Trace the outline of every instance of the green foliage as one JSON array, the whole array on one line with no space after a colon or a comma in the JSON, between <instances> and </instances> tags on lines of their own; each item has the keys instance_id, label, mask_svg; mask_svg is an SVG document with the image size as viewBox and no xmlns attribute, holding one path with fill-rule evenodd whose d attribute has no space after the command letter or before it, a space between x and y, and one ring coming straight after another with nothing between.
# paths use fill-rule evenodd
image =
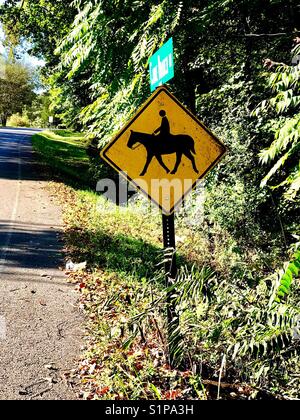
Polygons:
<instances>
[{"instance_id":1,"label":"green foliage","mask_svg":"<svg viewBox=\"0 0 300 420\"><path fill-rule=\"evenodd\" d=\"M8 119L7 124L7 126L12 127L30 127L30 122L28 116L23 116L19 113L15 114L14 114Z\"/></svg>"},{"instance_id":2,"label":"green foliage","mask_svg":"<svg viewBox=\"0 0 300 420\"><path fill-rule=\"evenodd\" d=\"M100 137L103 145L114 132L118 130L135 110L145 96L147 85L147 62L152 53L175 27L180 18L180 10L182 10L182 2L171 7L167 2L146 2L114 2L109 5L103 1L95 3L78 1L78 5L81 9L75 20L71 31L57 51L61 56L62 62L61 71L67 68L69 81L80 75L87 73L91 67L93 71L87 81L92 99L92 103L82 109L80 116L84 124L89 125L90 129Z\"/></svg>"},{"instance_id":3,"label":"green foliage","mask_svg":"<svg viewBox=\"0 0 300 420\"><path fill-rule=\"evenodd\" d=\"M267 111L276 115L277 119L272 121L270 125L275 134L275 139L269 148L260 151L260 160L262 164L267 165L271 163L276 162L262 181L261 186L265 187L270 183L271 179L280 180L275 186L270 186L274 190L283 187L285 188L284 199L290 201L299 202L300 178L300 163L299 159L300 141L300 64L290 66L273 62L268 60L267 65L275 69L269 77L269 86L275 95L270 100L264 100L260 106L255 112L256 116L261 116L261 113ZM299 278L299 263L300 253L297 251L290 262L285 264L285 269L280 271L277 277L278 287L275 291L275 301L279 304L286 299L291 292L291 287L295 279ZM299 230L299 219L295 218L291 231L298 234ZM297 55L300 50L300 46L296 46L293 52Z\"/></svg>"},{"instance_id":4,"label":"green foliage","mask_svg":"<svg viewBox=\"0 0 300 420\"><path fill-rule=\"evenodd\" d=\"M21 1L15 0L6 0L5 3L0 5L0 19L6 35L6 45L18 53L18 47L24 38L30 42L30 52L36 56L45 59L47 64L46 69L47 71L57 64L57 58L54 53L55 48L58 46L62 38L68 31L69 27L75 16L76 10L73 6L73 0L37 0L33 1L25 0Z\"/></svg>"},{"instance_id":5,"label":"green foliage","mask_svg":"<svg viewBox=\"0 0 300 420\"><path fill-rule=\"evenodd\" d=\"M66 176L85 185L89 185L89 175L88 171L89 167L87 151L87 146L88 142L83 134L74 133L69 131L61 130L57 130L53 132L47 131L34 135L32 139L33 147L39 154L43 162L53 169L54 173Z\"/></svg>"},{"instance_id":6,"label":"green foliage","mask_svg":"<svg viewBox=\"0 0 300 420\"><path fill-rule=\"evenodd\" d=\"M50 91L50 111L67 127L83 128L96 134L100 146L106 144L149 95L148 58L168 37L173 36L175 43L176 76L171 85L173 92L224 141L229 149L227 157L205 180L205 207L195 205L194 214L203 213L203 220L197 224L187 224L181 212L177 217L179 233L184 239L178 246L182 268L174 289L165 291L160 273L154 278L155 265L160 256L161 228L158 213L149 220L136 203L126 210L111 211L111 207L89 192L72 193L67 212L67 239L72 258L87 261L94 274L80 280L83 304L91 320L90 352L83 364L84 378L93 391L91 397L102 398L206 398L202 380L219 378L235 383L246 382L251 385L251 397L260 397L266 387L271 394L299 397L299 387L290 373L299 375L299 342L293 334L299 315L298 253L281 273L270 277L281 260L285 260L293 232L298 231L299 149L299 67L273 63L268 85L262 76L262 61L268 56L289 63L289 51L299 19L298 1L259 1L206 0L96 1L77 0L69 8L61 1L18 2L11 0L0 8L0 15L12 46L23 36L31 41L33 51L44 57L47 63L44 71ZM84 144L61 133L58 138L49 133L34 139L35 146L54 169L88 182L88 163ZM176 350L177 359L187 372L167 368L165 306L164 295L172 291L181 320L171 341ZM101 178L108 175L94 153L92 173ZM259 155L262 163L272 166L262 185L276 185L271 189L259 189L266 170L259 163ZM289 202L282 200L280 187L284 187ZM256 109L258 103L266 98L269 91L271 98ZM95 207L101 202L99 214ZM253 108L258 117L253 119Z\"/></svg>"},{"instance_id":7,"label":"green foliage","mask_svg":"<svg viewBox=\"0 0 300 420\"><path fill-rule=\"evenodd\" d=\"M299 374L299 343L295 338L299 320L299 284L295 283L288 301L275 305L279 283L277 278L249 282L249 278L238 275L225 279L210 268L199 269L200 259L195 264L200 238L194 230L186 230L182 221L178 236L186 235L183 245L179 246L181 267L175 286L167 291L164 286L164 274L160 269L155 277L156 264L161 258L161 222L158 214L149 216L139 210L139 204L133 204L127 209L119 209L105 202L94 194L86 191L68 191L59 184L57 189L60 199L67 205L65 213L66 230L65 237L72 260L79 262L86 261L93 274L75 272L73 280L79 283L82 306L89 316L88 351L81 365L80 371L86 391L85 398L105 399L117 398L121 399L186 398L214 398L214 394L202 390L202 383L209 379L218 378L222 361L226 354L226 367L222 375L222 382L237 383L246 382L253 398L271 397L265 390L276 397L276 392L283 397L297 397L300 391L290 374ZM166 295L169 291L173 294L180 319L179 326L168 339L166 331ZM167 338L174 349L177 362L181 369L172 370L168 366ZM64 131L48 136L57 137L57 141L64 149L71 134ZM49 158L47 162L55 167L54 153L48 153L47 148L52 147L56 154L62 152L48 140L46 151ZM71 141L78 144L77 136ZM212 262L210 255L205 263ZM215 261L222 256L216 254ZM231 256L225 263L231 263Z\"/></svg>"},{"instance_id":8,"label":"green foliage","mask_svg":"<svg viewBox=\"0 0 300 420\"><path fill-rule=\"evenodd\" d=\"M27 66L19 62L7 60L0 67L0 118L5 126L8 117L16 113L22 113L23 107L31 104L35 97L34 88L35 88L34 79L34 75L31 69Z\"/></svg>"},{"instance_id":9,"label":"green foliage","mask_svg":"<svg viewBox=\"0 0 300 420\"><path fill-rule=\"evenodd\" d=\"M23 106L22 113L19 112L9 117L7 124L9 126L21 127L44 128L49 126L49 117L51 114L49 107L50 107L50 102L49 95L44 93L42 94L36 94L31 104Z\"/></svg>"},{"instance_id":10,"label":"green foliage","mask_svg":"<svg viewBox=\"0 0 300 420\"><path fill-rule=\"evenodd\" d=\"M269 78L269 86L276 95L268 101L264 101L261 106L256 112L258 115L260 110L273 109L279 116L278 128L276 126L275 140L268 149L263 150L260 154L260 159L263 164L268 164L276 160L276 162L262 182L262 186L265 187L271 179L281 174L285 175L285 179L278 184L274 188L285 187L285 197L290 200L295 200L300 188L300 169L298 155L299 157L300 140L300 64L293 66L279 65ZM285 169L289 165L289 170L287 176Z\"/></svg>"},{"instance_id":11,"label":"green foliage","mask_svg":"<svg viewBox=\"0 0 300 420\"><path fill-rule=\"evenodd\" d=\"M71 29L57 50L61 63L53 76L51 93L55 112L66 124L81 124L97 135L100 146L106 144L131 116L149 94L148 61L152 53L170 36L174 35L175 47L176 75L172 85L173 92L212 129L216 132L229 147L228 157L208 180L205 225L214 231L222 230L222 239L216 240L215 254L220 250L219 244L227 236L229 243L222 248L229 248L234 243L233 248L239 250L236 256L244 266L256 257L258 268L261 251L265 243L264 237L275 246L271 258L273 262L278 256L278 251L282 244L282 224L289 227L291 217L286 213L277 211L277 196L271 197L268 191L260 191L259 184L264 172L258 164L257 153L268 145L271 137L270 133L266 133L261 123L251 119L251 111L264 96L264 83L259 77L262 70L261 62L267 53L287 59L291 37L257 38L246 38L245 33L254 32L261 33L278 32L278 4L263 5L259 2L241 2L235 8L231 2L164 1L157 2L95 2L78 1L76 4L80 11L77 15ZM280 1L280 19L286 31L290 31L290 11L295 9L294 1L287 5ZM93 173L101 175L102 169L98 160L94 159ZM79 86L87 102L84 107L81 101L76 101ZM244 271L241 266L236 270Z\"/></svg>"},{"instance_id":12,"label":"green foliage","mask_svg":"<svg viewBox=\"0 0 300 420\"><path fill-rule=\"evenodd\" d=\"M300 250L297 250L290 262L286 264L286 268L279 273L279 277L278 281L280 285L279 286L276 295L275 302L281 303L291 292L291 287L295 279L299 279L300 263Z\"/></svg>"},{"instance_id":13,"label":"green foliage","mask_svg":"<svg viewBox=\"0 0 300 420\"><path fill-rule=\"evenodd\" d=\"M199 272L195 269L190 272L184 269L175 285L177 310L180 315L180 325L175 332L176 346L176 354L180 363L189 363L191 369L199 363L210 367L215 376L221 364L221 355L226 355L226 370L234 378L237 371L239 377L243 377L253 389L274 386L287 396L290 391L298 393L299 387L293 391L283 384L283 378L288 377L289 367L295 363L299 363L299 341L294 337L299 326L299 314L298 299L288 306L273 307L273 290L277 282L270 284L262 280L255 288L244 288L239 280L233 279L231 283L221 282L209 272L205 276L205 271ZM196 288L190 286L196 278L199 280ZM285 368L278 369L279 364L285 359Z\"/></svg>"},{"instance_id":14,"label":"green foliage","mask_svg":"<svg viewBox=\"0 0 300 420\"><path fill-rule=\"evenodd\" d=\"M48 93L43 93L38 95L37 95L30 106L26 106L23 111L28 117L30 121L30 124L32 127L43 128L47 127L49 124L49 116L51 116L50 105L50 99Z\"/></svg>"},{"instance_id":15,"label":"green foliage","mask_svg":"<svg viewBox=\"0 0 300 420\"><path fill-rule=\"evenodd\" d=\"M55 53L56 48L60 45L62 38L69 32L69 27L75 18L77 11L73 4L73 0L52 0L47 2L43 0L35 1L25 1L9 0L0 6L0 19L4 29L6 37L6 44L10 49L15 57L16 57L25 50L34 55L41 58L45 61L45 65L42 69L43 83L50 89L51 99L51 111L52 115L57 113L57 118L61 118L64 125L78 130L82 128L82 124L79 124L76 118L82 108L87 105L89 98L88 92L81 80L73 80L71 84L64 80L65 74L56 72L60 59ZM45 122L44 116L38 116L32 120L36 123L34 124ZM24 43L24 39L30 43Z\"/></svg>"},{"instance_id":16,"label":"green foliage","mask_svg":"<svg viewBox=\"0 0 300 420\"><path fill-rule=\"evenodd\" d=\"M105 207L100 199L88 192L72 192L64 192L64 201L68 203L65 211L66 237L71 258L76 261L87 261L94 274L76 273L71 278L79 284L82 305L90 319L88 333L89 350L81 364L81 372L86 390L85 397L95 399L125 399L216 398L212 392L202 390L202 383L219 377L222 361L226 354L226 365L221 376L221 383L239 384L238 389L243 389L242 383L247 382L248 394L244 395L242 390L235 398L277 398L277 394L282 398L298 398L300 390L290 373L299 375L299 341L296 336L299 325L299 284L295 283L288 302L274 306L278 282L275 277L257 282L251 288L240 275L225 281L210 268L200 268L188 257L193 255L195 241L187 241L186 260L188 266L182 265L176 283L169 289L164 288L164 273L159 269L154 277L154 262L161 258L159 237L161 227L158 219L150 218L137 212L135 206L122 211L110 206ZM166 322L166 295L171 292L180 320L179 325L168 338ZM173 347L179 368L171 370L168 364L168 342ZM222 399L227 397L221 392Z\"/></svg>"}]
</instances>

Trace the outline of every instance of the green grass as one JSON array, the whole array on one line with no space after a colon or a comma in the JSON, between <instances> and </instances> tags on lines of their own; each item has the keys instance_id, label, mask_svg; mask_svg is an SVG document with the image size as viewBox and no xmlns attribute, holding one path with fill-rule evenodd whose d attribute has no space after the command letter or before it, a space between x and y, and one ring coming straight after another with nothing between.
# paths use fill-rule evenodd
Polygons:
<instances>
[{"instance_id":1,"label":"green grass","mask_svg":"<svg viewBox=\"0 0 300 420\"><path fill-rule=\"evenodd\" d=\"M207 267L211 259L208 246L199 232L177 226L179 236L185 236L185 241L177 246L181 261L180 266L188 266L176 291L182 300L177 300L181 332L177 353L182 359L178 368L172 369L169 365L167 355L166 296L167 292L164 287L164 275L160 268L163 262L161 217L157 211L150 214L141 211L138 203L132 204L124 210L105 203L102 198L91 192L74 190L58 185L57 193L64 203L65 238L70 259L77 263L86 261L88 270L71 274L71 280L78 284L81 305L87 316L86 352L83 356L79 369L82 382L83 398L90 399L126 400L161 399L217 399L219 369L226 353L228 370L221 382L231 384L221 390L221 398L254 398L259 385L264 366L272 366L272 351L277 352L278 342L274 347L273 339L285 329L263 321L268 311L269 294L266 281L261 281L258 287L248 287L243 278L231 278L226 282L220 274L209 276ZM289 388L275 370L282 385L281 391L287 393ZM259 354L256 350L264 351L269 342L269 355ZM246 351L233 356L233 349L240 348ZM202 375L196 370L198 366L202 368ZM253 341L257 343L252 354ZM300 364L296 364L298 375ZM236 383L240 391L236 393Z\"/></svg>"},{"instance_id":2,"label":"green grass","mask_svg":"<svg viewBox=\"0 0 300 420\"><path fill-rule=\"evenodd\" d=\"M135 214L133 208L123 209L115 208L115 211L107 211L98 208L99 204L105 205L104 199L90 192L82 191L77 191L76 196L72 201L74 205L68 207L65 213L69 228L66 232L66 236L70 251L77 261L87 261L89 267L93 269L102 269L108 272L113 272L124 278L133 277L138 281L144 278L151 280L159 262L163 260L161 236L162 232L161 221L158 214L152 217Z\"/></svg>"},{"instance_id":3,"label":"green grass","mask_svg":"<svg viewBox=\"0 0 300 420\"><path fill-rule=\"evenodd\" d=\"M65 183L52 183L53 191L64 206L65 240L69 258L75 263L87 262L87 270L70 273L70 281L76 283L80 296L81 308L85 310L87 318L85 343L87 349L77 370L82 381L82 397L88 399L130 400L151 399L213 399L217 397L217 391L209 385L218 378L224 354L228 349L245 348L246 353L241 353L233 357L228 352L227 367L229 374L222 381L234 384L228 391L236 393L236 384L247 382L247 387L240 387L243 399L253 393L260 381L255 375L262 375L264 365L273 361L249 352L255 338L258 349L264 349L269 337L274 337L274 327L264 322L269 300L268 289L266 281L261 281L258 287L248 287L245 275L237 277L231 275L231 265L239 265L238 257L231 248L227 236L219 236L218 241L212 244L201 227L193 227L178 216L176 221L178 249L178 261L182 280L176 284L176 303L180 319L180 331L184 333L176 336L177 354L180 359L176 370L169 366L167 343L169 336L166 323L166 299L167 291L164 286L161 216L158 211L147 213L144 198L131 203L127 208L120 208L106 201L87 187L89 183L76 185L76 189L66 186L65 175L82 180L89 179L89 164L86 151L87 143L83 135L65 131L39 133L33 140L34 146L46 163L55 170L56 178ZM105 166L99 165L98 177L104 177ZM211 277L205 274L212 271L201 267L213 267L216 274ZM224 398L228 397L227 390L221 392ZM202 375L195 368L201 365ZM282 389L285 393L288 388L283 385ZM296 359L297 369L300 365Z\"/></svg>"},{"instance_id":4,"label":"green grass","mask_svg":"<svg viewBox=\"0 0 300 420\"><path fill-rule=\"evenodd\" d=\"M34 150L38 152L43 162L60 174L71 178L87 185L89 184L89 159L87 153L88 140L86 139L84 134L76 133L66 130L57 130L53 131L45 131L33 136L32 141Z\"/></svg>"},{"instance_id":5,"label":"green grass","mask_svg":"<svg viewBox=\"0 0 300 420\"><path fill-rule=\"evenodd\" d=\"M65 239L70 259L76 263L87 261L88 271L74 274L71 279L78 284L81 304L87 314L87 351L79 368L83 383L83 397L89 399L157 399L159 394L163 399L170 399L171 391L179 398L184 395L183 390L190 388L188 398L205 398L204 394L200 396L192 385L193 375L176 371L168 367L166 344L165 276L162 270L163 264L161 216L158 211L150 215L142 211L138 202L126 208L119 208L109 204L101 197L90 191L76 190L55 183L52 188L64 205ZM159 305L148 311L156 300L162 301ZM142 315L142 322L132 320ZM89 371L92 365L96 366L95 370Z\"/></svg>"}]
</instances>

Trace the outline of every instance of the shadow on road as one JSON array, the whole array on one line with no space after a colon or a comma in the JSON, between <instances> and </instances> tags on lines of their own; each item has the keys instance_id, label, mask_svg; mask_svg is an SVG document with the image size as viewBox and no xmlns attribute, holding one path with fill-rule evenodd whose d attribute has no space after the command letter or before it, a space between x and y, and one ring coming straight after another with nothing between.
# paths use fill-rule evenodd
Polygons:
<instances>
[{"instance_id":1,"label":"shadow on road","mask_svg":"<svg viewBox=\"0 0 300 420\"><path fill-rule=\"evenodd\" d=\"M48 177L32 151L31 136L40 130L24 129L0 129L0 185L2 200L0 205L0 259L4 270L8 272L14 269L20 269L24 271L32 269L49 270L56 269L62 262L62 244L59 237L60 230L59 226L55 226L55 222L51 225L47 224L51 210L47 209L48 202L43 195L37 184L24 182L20 185L17 181L46 181ZM18 215L13 213L18 208ZM42 224L44 216L46 224ZM21 191L18 197L18 187ZM45 199L45 204L39 201ZM1 277L5 271L2 270Z\"/></svg>"},{"instance_id":2,"label":"shadow on road","mask_svg":"<svg viewBox=\"0 0 300 420\"><path fill-rule=\"evenodd\" d=\"M51 228L49 225L28 225L21 223L11 225L8 221L0 220L0 248L5 249L8 236L10 239L10 244L5 256L6 260L5 264L6 268L12 267L26 269L56 269L59 265L63 263L61 250L62 246L60 238L60 232L58 227Z\"/></svg>"},{"instance_id":3,"label":"shadow on road","mask_svg":"<svg viewBox=\"0 0 300 420\"><path fill-rule=\"evenodd\" d=\"M0 129L0 179L15 180L45 180L45 171L41 170L41 165L34 156L31 145L31 135L39 130L29 130L20 129L6 130Z\"/></svg>"}]
</instances>

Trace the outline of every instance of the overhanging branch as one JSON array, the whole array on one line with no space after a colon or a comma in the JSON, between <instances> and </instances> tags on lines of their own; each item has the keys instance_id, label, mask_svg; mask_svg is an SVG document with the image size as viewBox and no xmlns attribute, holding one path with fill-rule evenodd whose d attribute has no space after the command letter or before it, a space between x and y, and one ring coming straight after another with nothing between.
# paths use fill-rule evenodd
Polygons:
<instances>
[{"instance_id":1,"label":"overhanging branch","mask_svg":"<svg viewBox=\"0 0 300 420\"><path fill-rule=\"evenodd\" d=\"M268 37L272 38L277 37L285 37L299 35L300 31L296 31L292 33L283 32L279 33L271 33L255 34L253 33L243 35L247 38L259 38Z\"/></svg>"}]
</instances>

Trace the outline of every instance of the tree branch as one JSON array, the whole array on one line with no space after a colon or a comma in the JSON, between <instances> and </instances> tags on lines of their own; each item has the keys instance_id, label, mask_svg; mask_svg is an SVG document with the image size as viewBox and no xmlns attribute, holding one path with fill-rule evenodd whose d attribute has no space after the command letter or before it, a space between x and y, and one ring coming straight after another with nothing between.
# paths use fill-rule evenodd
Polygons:
<instances>
[{"instance_id":1,"label":"tree branch","mask_svg":"<svg viewBox=\"0 0 300 420\"><path fill-rule=\"evenodd\" d=\"M251 34L245 34L244 36L247 38L254 38L271 37L275 37L292 36L299 35L300 31L296 31L292 33L288 33L284 32L282 33L278 33L260 34L255 34L249 33Z\"/></svg>"}]
</instances>

